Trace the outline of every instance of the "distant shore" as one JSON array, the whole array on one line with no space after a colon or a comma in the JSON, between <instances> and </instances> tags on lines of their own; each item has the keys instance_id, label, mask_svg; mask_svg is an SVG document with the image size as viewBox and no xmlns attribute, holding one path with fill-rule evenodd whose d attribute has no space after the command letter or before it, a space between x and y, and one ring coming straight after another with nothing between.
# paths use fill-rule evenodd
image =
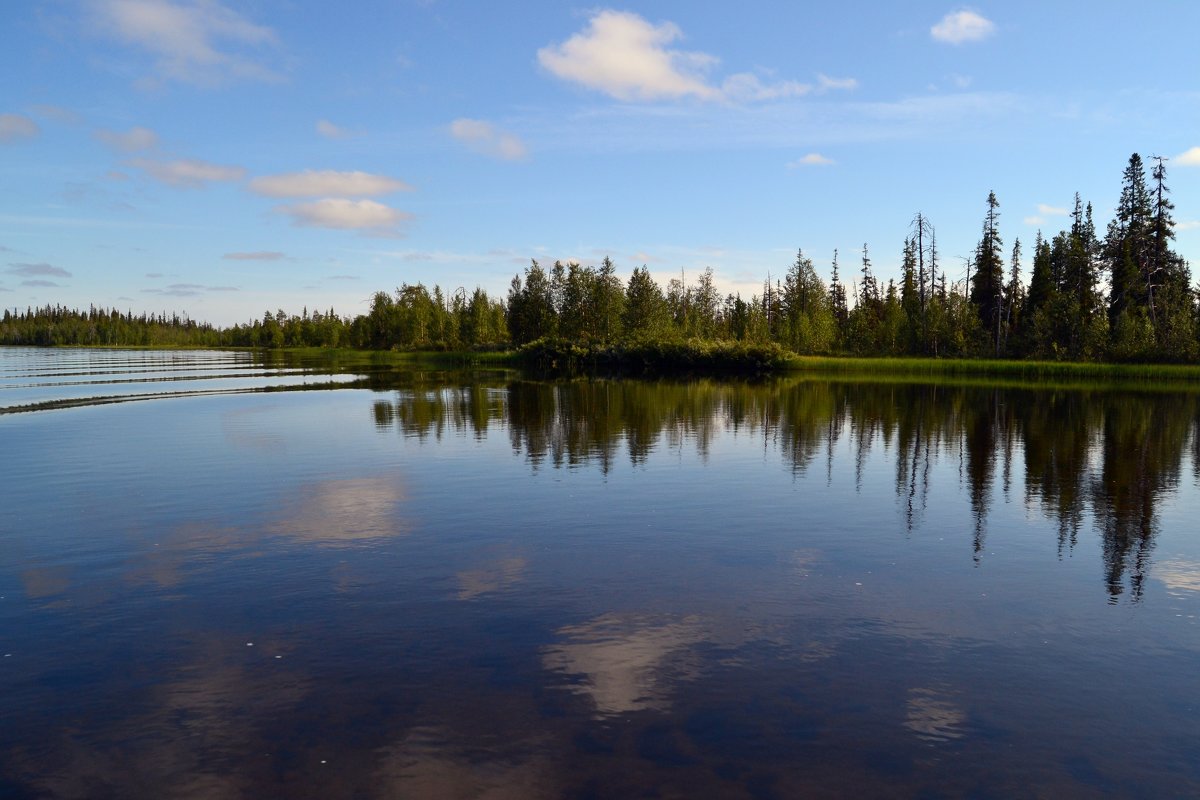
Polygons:
<instances>
[{"instance_id":1,"label":"distant shore","mask_svg":"<svg viewBox=\"0 0 1200 800\"><path fill-rule=\"evenodd\" d=\"M433 350L380 350L309 347L286 348L204 347L181 345L101 346L105 349L152 350L225 350L257 352L284 360L294 359L346 371L362 368L412 367L444 368L479 367L522 369L545 375L620 375L634 377L668 377L688 375L743 377L811 373L831 378L895 380L905 382L981 381L997 385L1047 385L1075 388L1114 383L1152 384L1165 389L1200 389L1200 365L910 357L863 357L843 355L800 356L773 345L705 341L661 342L612 346L586 346L558 340L545 340L516 349L443 351Z\"/></svg>"}]
</instances>

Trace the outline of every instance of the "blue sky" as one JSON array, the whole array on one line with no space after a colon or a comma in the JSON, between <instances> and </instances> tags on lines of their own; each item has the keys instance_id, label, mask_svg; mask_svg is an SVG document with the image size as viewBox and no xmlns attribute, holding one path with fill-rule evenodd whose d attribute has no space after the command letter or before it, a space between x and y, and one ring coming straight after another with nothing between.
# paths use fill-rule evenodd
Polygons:
<instances>
[{"instance_id":1,"label":"blue sky","mask_svg":"<svg viewBox=\"0 0 1200 800\"><path fill-rule=\"evenodd\" d=\"M961 6L933 2L739 3L652 2L615 6L362 0L343 4L297 0L44 0L0 5L0 75L0 307L54 304L181 312L221 324L250 320L269 309L334 308L341 314L361 313L373 291L417 282L503 293L531 258L595 263L609 254L623 275L644 263L660 281L713 267L719 287L749 296L804 249L826 278L835 247L846 275L856 271L866 242L878 275L892 278L913 216L920 210L934 222L944 263L959 268L978 238L989 190L998 194L1005 245L1064 228L1075 191L1094 204L1101 230L1111 215L1129 153L1166 156L1178 225L1177 249L1196 266L1200 258L1200 3L1011 2Z\"/></svg>"}]
</instances>

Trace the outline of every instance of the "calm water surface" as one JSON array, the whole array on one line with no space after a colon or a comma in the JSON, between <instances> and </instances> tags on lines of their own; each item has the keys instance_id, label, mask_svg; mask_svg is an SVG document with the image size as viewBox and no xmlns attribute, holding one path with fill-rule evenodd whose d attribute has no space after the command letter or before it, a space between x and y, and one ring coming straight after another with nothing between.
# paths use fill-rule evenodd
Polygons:
<instances>
[{"instance_id":1,"label":"calm water surface","mask_svg":"<svg viewBox=\"0 0 1200 800\"><path fill-rule=\"evenodd\" d=\"M498 372L337 375L244 354L0 349L0 412L0 429L0 797L582 798L587 797L1171 797L1200 795L1200 395L1194 392L1057 391L844 382L791 377L763 382L587 380L546 382Z\"/></svg>"}]
</instances>

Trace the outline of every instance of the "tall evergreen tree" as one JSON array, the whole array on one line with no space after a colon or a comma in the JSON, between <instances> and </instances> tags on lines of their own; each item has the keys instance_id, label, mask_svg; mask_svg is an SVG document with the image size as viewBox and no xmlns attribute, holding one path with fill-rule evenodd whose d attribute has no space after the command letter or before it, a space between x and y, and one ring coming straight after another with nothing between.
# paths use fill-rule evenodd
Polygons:
<instances>
[{"instance_id":1,"label":"tall evergreen tree","mask_svg":"<svg viewBox=\"0 0 1200 800\"><path fill-rule=\"evenodd\" d=\"M845 336L845 328L848 317L848 306L845 288L839 277L838 252L835 248L833 256L831 281L829 289L829 303L835 322L839 339Z\"/></svg>"},{"instance_id":2,"label":"tall evergreen tree","mask_svg":"<svg viewBox=\"0 0 1200 800\"><path fill-rule=\"evenodd\" d=\"M1015 238L1011 254L1009 280L1005 290L1005 316L1003 325L1004 335L1003 349L1009 353L1009 342L1020 324L1021 312L1024 305L1024 288L1021 282L1021 262L1022 250L1020 240Z\"/></svg>"},{"instance_id":3,"label":"tall evergreen tree","mask_svg":"<svg viewBox=\"0 0 1200 800\"><path fill-rule=\"evenodd\" d=\"M1147 284L1152 226L1152 210L1143 163L1139 154L1132 153L1122 177L1122 188L1115 216L1108 228L1104 251L1110 274L1110 286L1108 310L1110 329L1114 337L1120 331L1129 331L1131 325L1137 326L1139 317L1143 314L1149 315L1150 301ZM1128 313L1133 316L1129 321L1121 318Z\"/></svg>"},{"instance_id":4,"label":"tall evergreen tree","mask_svg":"<svg viewBox=\"0 0 1200 800\"><path fill-rule=\"evenodd\" d=\"M984 221L982 238L976 250L970 296L970 301L976 309L982 325L993 343L993 352L999 354L1001 338L1001 325L1003 314L1004 267L1002 252L1002 241L998 231L999 205L994 192L990 192L987 201L988 208Z\"/></svg>"},{"instance_id":5,"label":"tall evergreen tree","mask_svg":"<svg viewBox=\"0 0 1200 800\"><path fill-rule=\"evenodd\" d=\"M1169 189L1166 184L1166 158L1156 156L1152 176L1153 185L1151 190L1152 212L1148 274L1148 290L1151 318L1154 324L1158 358L1166 360L1187 360L1195 357L1197 345L1196 338L1195 297L1188 265L1171 247L1175 224L1171 213L1175 207L1168 197Z\"/></svg>"}]
</instances>

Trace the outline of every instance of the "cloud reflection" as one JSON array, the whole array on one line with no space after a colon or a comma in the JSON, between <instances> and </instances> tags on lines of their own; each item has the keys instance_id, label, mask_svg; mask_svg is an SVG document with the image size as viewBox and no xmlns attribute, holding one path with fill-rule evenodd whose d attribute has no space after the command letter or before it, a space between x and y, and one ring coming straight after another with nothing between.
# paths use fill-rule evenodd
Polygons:
<instances>
[{"instance_id":1,"label":"cloud reflection","mask_svg":"<svg viewBox=\"0 0 1200 800\"><path fill-rule=\"evenodd\" d=\"M951 701L945 693L929 688L914 688L910 690L904 726L924 740L932 742L942 742L963 737L965 733L963 727L967 720L966 712Z\"/></svg>"},{"instance_id":2,"label":"cloud reflection","mask_svg":"<svg viewBox=\"0 0 1200 800\"><path fill-rule=\"evenodd\" d=\"M544 759L523 757L515 752L508 757L480 759L478 753L462 752L452 744L452 734L437 727L419 727L411 731L403 741L381 750L379 765L373 779L381 797L400 797L418 800L534 800L561 796L555 785L551 767Z\"/></svg>"},{"instance_id":3,"label":"cloud reflection","mask_svg":"<svg viewBox=\"0 0 1200 800\"><path fill-rule=\"evenodd\" d=\"M269 528L272 532L316 543L333 545L406 534L409 528L396 516L397 507L405 498L402 490L393 480L381 478L356 478L325 481L302 488L297 502L289 510L289 514Z\"/></svg>"},{"instance_id":4,"label":"cloud reflection","mask_svg":"<svg viewBox=\"0 0 1200 800\"><path fill-rule=\"evenodd\" d=\"M557 633L566 640L545 649L542 661L546 670L577 676L580 680L567 683L567 689L592 699L599 717L646 709L664 710L669 706L673 679L688 675L689 668L670 670L671 662L688 648L707 639L707 634L694 616L675 622L657 624L643 619L607 614L581 625L561 628Z\"/></svg>"},{"instance_id":5,"label":"cloud reflection","mask_svg":"<svg viewBox=\"0 0 1200 800\"><path fill-rule=\"evenodd\" d=\"M1156 576L1166 587L1171 594L1180 594L1190 592L1200 592L1200 562L1175 558L1162 561L1156 565Z\"/></svg>"},{"instance_id":6,"label":"cloud reflection","mask_svg":"<svg viewBox=\"0 0 1200 800\"><path fill-rule=\"evenodd\" d=\"M458 600L470 600L481 595L506 589L522 581L528 561L522 557L508 557L476 569L459 572L456 577L459 585Z\"/></svg>"}]
</instances>

